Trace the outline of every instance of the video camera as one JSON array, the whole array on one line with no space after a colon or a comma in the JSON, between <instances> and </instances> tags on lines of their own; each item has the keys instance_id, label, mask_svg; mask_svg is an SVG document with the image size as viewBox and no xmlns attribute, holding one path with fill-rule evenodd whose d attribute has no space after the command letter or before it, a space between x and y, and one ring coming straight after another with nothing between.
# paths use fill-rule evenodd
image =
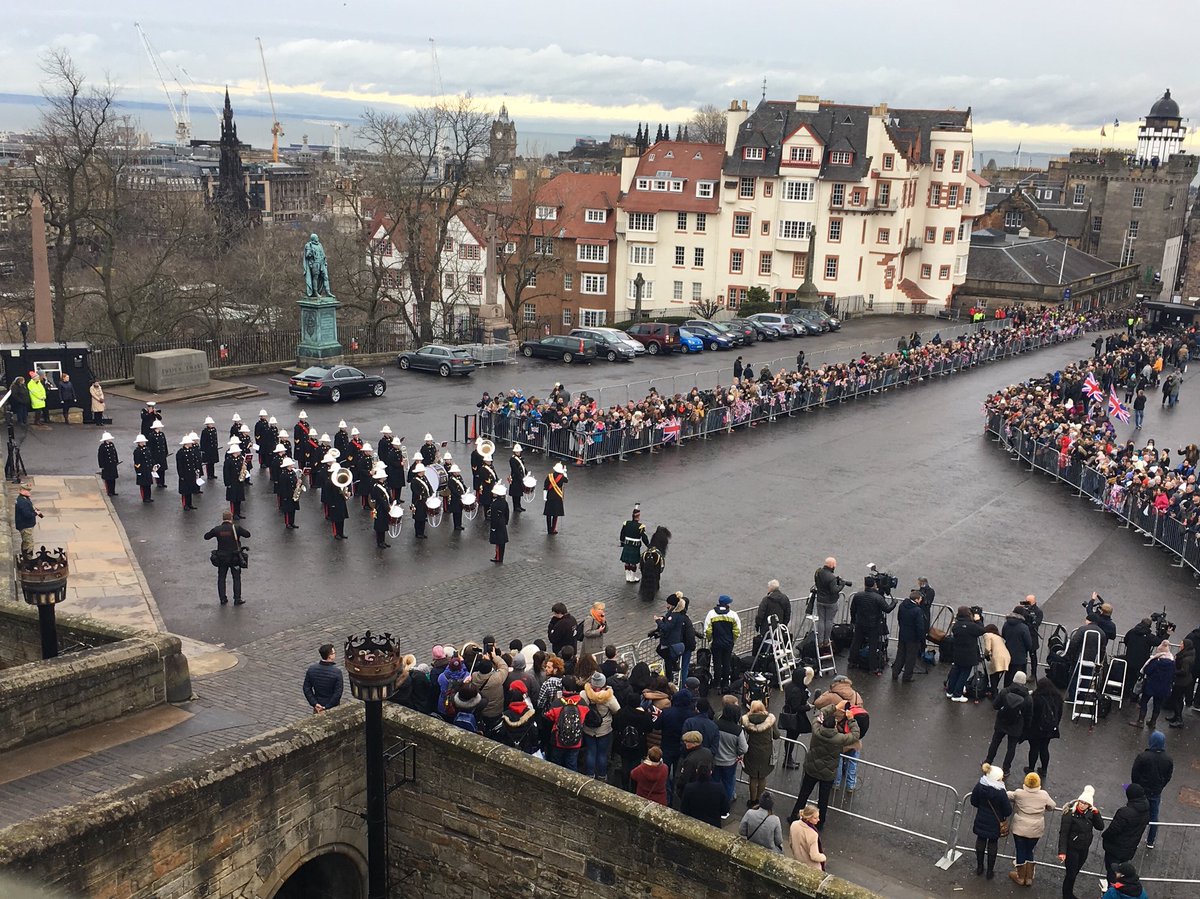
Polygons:
<instances>
[{"instance_id":1,"label":"video camera","mask_svg":"<svg viewBox=\"0 0 1200 899\"><path fill-rule=\"evenodd\" d=\"M1156 639L1161 640L1168 640L1170 636L1176 631L1176 624L1168 620L1165 605L1161 612L1155 612L1151 613L1150 618L1155 629Z\"/></svg>"},{"instance_id":2,"label":"video camera","mask_svg":"<svg viewBox=\"0 0 1200 899\"><path fill-rule=\"evenodd\" d=\"M899 581L897 577L887 572L880 572L874 563L868 563L867 567L870 573L868 576L873 578L880 594L890 598L892 590L898 587Z\"/></svg>"}]
</instances>

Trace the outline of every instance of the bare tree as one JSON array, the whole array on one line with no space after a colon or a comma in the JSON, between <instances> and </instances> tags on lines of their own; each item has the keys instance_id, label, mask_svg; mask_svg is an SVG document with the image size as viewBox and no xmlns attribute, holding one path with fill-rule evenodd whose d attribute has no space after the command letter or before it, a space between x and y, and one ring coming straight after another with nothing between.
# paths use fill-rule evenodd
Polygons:
<instances>
[{"instance_id":1,"label":"bare tree","mask_svg":"<svg viewBox=\"0 0 1200 899\"><path fill-rule=\"evenodd\" d=\"M709 320L716 316L722 308L721 304L710 298L704 298L691 303L690 307L693 314L699 318Z\"/></svg>"},{"instance_id":2,"label":"bare tree","mask_svg":"<svg viewBox=\"0 0 1200 899\"><path fill-rule=\"evenodd\" d=\"M724 144L726 135L726 113L713 104L704 104L698 108L696 112L686 124L689 141L717 144Z\"/></svg>"}]
</instances>

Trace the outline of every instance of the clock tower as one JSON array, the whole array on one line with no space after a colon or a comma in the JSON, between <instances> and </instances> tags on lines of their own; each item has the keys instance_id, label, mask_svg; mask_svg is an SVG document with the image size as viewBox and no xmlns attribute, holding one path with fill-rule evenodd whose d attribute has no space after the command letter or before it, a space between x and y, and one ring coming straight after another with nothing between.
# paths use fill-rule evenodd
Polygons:
<instances>
[{"instance_id":1,"label":"clock tower","mask_svg":"<svg viewBox=\"0 0 1200 899\"><path fill-rule=\"evenodd\" d=\"M489 138L489 159L495 165L512 165L516 160L517 140L515 124L511 122L505 105L502 105L498 117L493 121Z\"/></svg>"}]
</instances>

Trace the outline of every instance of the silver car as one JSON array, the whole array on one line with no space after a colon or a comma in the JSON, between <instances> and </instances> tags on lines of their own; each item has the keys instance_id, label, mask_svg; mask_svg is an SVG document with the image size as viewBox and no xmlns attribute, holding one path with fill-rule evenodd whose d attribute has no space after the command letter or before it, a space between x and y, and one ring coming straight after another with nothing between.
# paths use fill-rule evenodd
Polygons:
<instances>
[{"instance_id":1,"label":"silver car","mask_svg":"<svg viewBox=\"0 0 1200 899\"><path fill-rule=\"evenodd\" d=\"M780 336L791 337L797 336L795 328L785 315L777 313L757 313L747 318L775 331Z\"/></svg>"}]
</instances>

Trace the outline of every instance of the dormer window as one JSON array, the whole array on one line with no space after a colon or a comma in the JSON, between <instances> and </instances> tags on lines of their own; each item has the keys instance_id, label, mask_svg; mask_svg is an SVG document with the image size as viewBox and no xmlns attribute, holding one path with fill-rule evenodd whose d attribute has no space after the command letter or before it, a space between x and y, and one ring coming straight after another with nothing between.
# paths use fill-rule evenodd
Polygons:
<instances>
[{"instance_id":1,"label":"dormer window","mask_svg":"<svg viewBox=\"0 0 1200 899\"><path fill-rule=\"evenodd\" d=\"M830 151L829 158L830 165L850 165L852 157L851 151L839 150Z\"/></svg>"},{"instance_id":2,"label":"dormer window","mask_svg":"<svg viewBox=\"0 0 1200 899\"><path fill-rule=\"evenodd\" d=\"M606 222L607 218L607 210L603 209L589 209L585 209L585 221L588 223L598 223L602 224Z\"/></svg>"},{"instance_id":3,"label":"dormer window","mask_svg":"<svg viewBox=\"0 0 1200 899\"><path fill-rule=\"evenodd\" d=\"M743 158L746 160L765 160L765 148L761 147L745 147Z\"/></svg>"},{"instance_id":4,"label":"dormer window","mask_svg":"<svg viewBox=\"0 0 1200 899\"><path fill-rule=\"evenodd\" d=\"M715 182L709 181L699 181L696 187L696 197L708 199L713 197L715 192Z\"/></svg>"},{"instance_id":5,"label":"dormer window","mask_svg":"<svg viewBox=\"0 0 1200 899\"><path fill-rule=\"evenodd\" d=\"M557 216L557 208L550 206L537 206L535 212L535 218L538 220L556 220Z\"/></svg>"},{"instance_id":6,"label":"dormer window","mask_svg":"<svg viewBox=\"0 0 1200 899\"><path fill-rule=\"evenodd\" d=\"M639 190L650 190L650 178L638 178L636 181L636 188Z\"/></svg>"},{"instance_id":7,"label":"dormer window","mask_svg":"<svg viewBox=\"0 0 1200 899\"><path fill-rule=\"evenodd\" d=\"M813 149L810 147L792 147L790 150L790 160L793 162L812 163L813 159Z\"/></svg>"}]
</instances>

